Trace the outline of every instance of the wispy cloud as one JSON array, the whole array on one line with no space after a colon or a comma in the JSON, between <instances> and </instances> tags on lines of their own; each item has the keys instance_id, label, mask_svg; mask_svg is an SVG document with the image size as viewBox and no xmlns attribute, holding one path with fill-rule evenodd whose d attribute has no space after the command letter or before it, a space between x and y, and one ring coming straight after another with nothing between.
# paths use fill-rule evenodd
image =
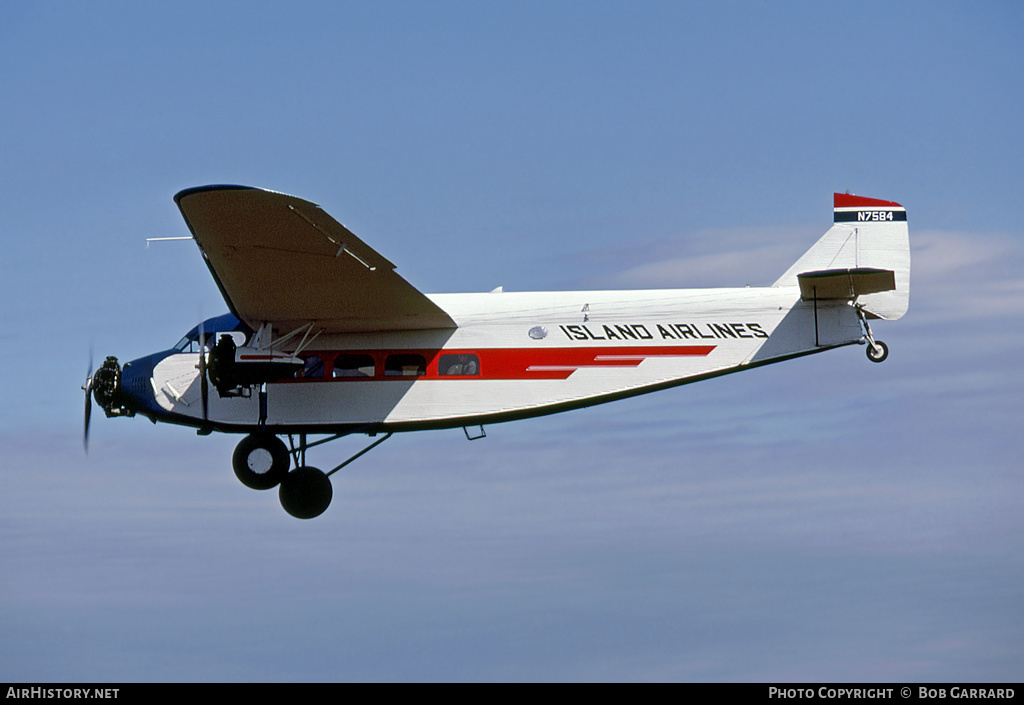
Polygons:
<instances>
[{"instance_id":1,"label":"wispy cloud","mask_svg":"<svg viewBox=\"0 0 1024 705\"><path fill-rule=\"evenodd\" d=\"M729 286L763 286L771 284L797 257L815 242L808 228L736 228L698 231L675 237L636 243L631 246L591 253L591 258L619 262L618 268L587 280L585 285L597 288L690 288ZM919 323L1024 314L1024 238L1001 233L931 230L918 231L911 228L912 265L911 270L911 307L914 322Z\"/></svg>"},{"instance_id":2,"label":"wispy cloud","mask_svg":"<svg viewBox=\"0 0 1024 705\"><path fill-rule=\"evenodd\" d=\"M775 281L796 258L815 241L806 228L735 228L702 230L669 238L636 243L595 254L599 258L614 261L620 265L619 269L591 279L588 284L605 288L679 288L760 285L768 285Z\"/></svg>"},{"instance_id":3,"label":"wispy cloud","mask_svg":"<svg viewBox=\"0 0 1024 705\"><path fill-rule=\"evenodd\" d=\"M1024 314L1024 238L1015 238L1002 234L929 230L912 233L911 306L915 311L913 319L916 323L948 322Z\"/></svg>"}]
</instances>

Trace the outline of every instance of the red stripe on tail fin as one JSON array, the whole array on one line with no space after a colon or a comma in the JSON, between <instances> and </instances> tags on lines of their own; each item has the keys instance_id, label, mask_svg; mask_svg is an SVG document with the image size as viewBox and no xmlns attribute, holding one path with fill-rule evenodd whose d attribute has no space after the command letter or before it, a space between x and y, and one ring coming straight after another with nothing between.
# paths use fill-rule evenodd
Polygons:
<instances>
[{"instance_id":1,"label":"red stripe on tail fin","mask_svg":"<svg viewBox=\"0 0 1024 705\"><path fill-rule=\"evenodd\" d=\"M856 196L857 195L834 193L834 208L871 207L887 207L904 208L899 203L878 199Z\"/></svg>"}]
</instances>

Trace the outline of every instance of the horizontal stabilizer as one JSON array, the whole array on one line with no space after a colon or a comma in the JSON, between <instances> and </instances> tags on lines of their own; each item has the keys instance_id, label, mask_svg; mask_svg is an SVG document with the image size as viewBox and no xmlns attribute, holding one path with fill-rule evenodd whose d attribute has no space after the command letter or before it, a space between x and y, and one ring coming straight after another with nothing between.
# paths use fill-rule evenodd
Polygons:
<instances>
[{"instance_id":1,"label":"horizontal stabilizer","mask_svg":"<svg viewBox=\"0 0 1024 705\"><path fill-rule=\"evenodd\" d=\"M861 268L831 269L801 273L797 275L802 299L806 301L839 300L852 300L862 295L896 290L895 274L893 270L862 267Z\"/></svg>"}]
</instances>

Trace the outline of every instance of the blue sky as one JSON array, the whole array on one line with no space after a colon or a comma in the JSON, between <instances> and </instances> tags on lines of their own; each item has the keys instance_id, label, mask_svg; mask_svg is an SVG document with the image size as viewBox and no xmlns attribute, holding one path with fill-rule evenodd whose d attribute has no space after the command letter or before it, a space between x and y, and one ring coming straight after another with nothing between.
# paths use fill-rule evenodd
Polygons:
<instances>
[{"instance_id":1,"label":"blue sky","mask_svg":"<svg viewBox=\"0 0 1024 705\"><path fill-rule=\"evenodd\" d=\"M326 680L1019 680L1024 657L1020 351L1024 345L1024 236L1016 210L1024 177L1023 11L1018 3L291 3L105 3L6 3L0 11L0 234L4 246L0 472L0 681ZM875 326L892 353L881 366L848 349L583 411L489 428L487 439L468 444L460 431L397 436L335 477L335 501L324 517L304 523L284 515L274 495L242 488L228 467L235 439L131 420L94 418L90 455L81 453L81 390L90 356L129 359L170 346L199 320L226 308L191 242L145 247L145 238L187 235L172 194L206 183L242 183L314 200L387 256L414 285L426 292L770 284L830 226L833 190L899 201L908 208L913 252L911 310L902 321ZM310 457L329 467L351 451L339 442Z\"/></svg>"}]
</instances>

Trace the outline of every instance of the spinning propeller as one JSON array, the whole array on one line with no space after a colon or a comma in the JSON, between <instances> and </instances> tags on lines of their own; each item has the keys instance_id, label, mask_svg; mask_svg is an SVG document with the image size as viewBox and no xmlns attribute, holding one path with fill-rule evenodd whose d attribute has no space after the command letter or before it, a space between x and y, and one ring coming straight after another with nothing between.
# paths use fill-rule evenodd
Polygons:
<instances>
[{"instance_id":1,"label":"spinning propeller","mask_svg":"<svg viewBox=\"0 0 1024 705\"><path fill-rule=\"evenodd\" d=\"M91 415L91 401L90 397L92 389L92 376L93 374L92 351L90 346L89 360L86 380L82 388L85 392L84 428L83 433L83 447L86 454L88 453L88 448L89 434Z\"/></svg>"},{"instance_id":2,"label":"spinning propeller","mask_svg":"<svg viewBox=\"0 0 1024 705\"><path fill-rule=\"evenodd\" d=\"M124 405L124 399L121 392L121 368L115 356L107 356L102 365L93 373L91 355L86 381L82 388L85 392L85 400L83 438L83 446L87 454L91 419L91 404L90 395L103 410L108 417L117 416L132 416L135 412Z\"/></svg>"}]
</instances>

